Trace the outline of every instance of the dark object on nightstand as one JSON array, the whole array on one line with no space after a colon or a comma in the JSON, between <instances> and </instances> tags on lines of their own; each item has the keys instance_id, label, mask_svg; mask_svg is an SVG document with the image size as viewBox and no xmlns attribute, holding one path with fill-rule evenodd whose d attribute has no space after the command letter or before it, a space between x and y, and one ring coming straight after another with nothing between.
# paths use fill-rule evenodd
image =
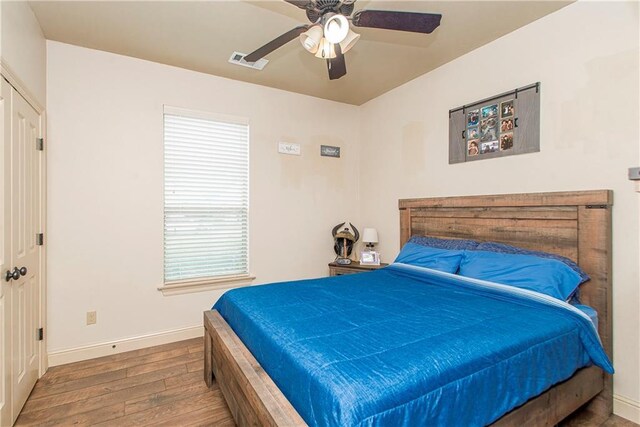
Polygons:
<instances>
[{"instance_id":1,"label":"dark object on nightstand","mask_svg":"<svg viewBox=\"0 0 640 427\"><path fill-rule=\"evenodd\" d=\"M359 232L353 224L349 223L351 230L346 226L342 231L338 231L339 228L343 226L345 222L337 225L332 229L332 235L334 239L334 250L337 256L335 261L342 265L347 265L351 264L351 259L349 258L352 252L354 245L358 241L360 236Z\"/></svg>"},{"instance_id":2,"label":"dark object on nightstand","mask_svg":"<svg viewBox=\"0 0 640 427\"><path fill-rule=\"evenodd\" d=\"M384 267L388 265L387 263L382 263L379 265L361 265L358 261L354 261L349 265L341 265L335 262L332 262L328 264L330 272L330 276L337 276L341 275L359 273L363 272L372 271Z\"/></svg>"}]
</instances>

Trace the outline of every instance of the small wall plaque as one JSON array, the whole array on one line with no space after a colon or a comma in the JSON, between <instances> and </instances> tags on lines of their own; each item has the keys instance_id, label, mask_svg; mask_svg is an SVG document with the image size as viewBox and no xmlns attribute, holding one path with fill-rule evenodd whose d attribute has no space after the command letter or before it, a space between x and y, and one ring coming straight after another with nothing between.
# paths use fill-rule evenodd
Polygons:
<instances>
[{"instance_id":1,"label":"small wall plaque","mask_svg":"<svg viewBox=\"0 0 640 427\"><path fill-rule=\"evenodd\" d=\"M301 155L301 149L299 144L295 143L279 142L278 147L278 152L282 154L295 155Z\"/></svg>"},{"instance_id":2,"label":"small wall plaque","mask_svg":"<svg viewBox=\"0 0 640 427\"><path fill-rule=\"evenodd\" d=\"M340 158L340 147L333 146L321 145L321 156L330 157Z\"/></svg>"}]
</instances>

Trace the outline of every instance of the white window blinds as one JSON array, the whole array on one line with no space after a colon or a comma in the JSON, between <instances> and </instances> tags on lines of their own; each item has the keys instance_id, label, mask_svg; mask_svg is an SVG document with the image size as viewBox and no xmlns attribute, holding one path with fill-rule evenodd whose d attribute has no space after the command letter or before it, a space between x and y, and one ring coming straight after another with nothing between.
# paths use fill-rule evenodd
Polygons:
<instances>
[{"instance_id":1,"label":"white window blinds","mask_svg":"<svg viewBox=\"0 0 640 427\"><path fill-rule=\"evenodd\" d=\"M206 114L165 107L164 120L164 283L199 278L215 278L248 274L248 201L249 133L248 124L237 120L214 120Z\"/></svg>"}]
</instances>

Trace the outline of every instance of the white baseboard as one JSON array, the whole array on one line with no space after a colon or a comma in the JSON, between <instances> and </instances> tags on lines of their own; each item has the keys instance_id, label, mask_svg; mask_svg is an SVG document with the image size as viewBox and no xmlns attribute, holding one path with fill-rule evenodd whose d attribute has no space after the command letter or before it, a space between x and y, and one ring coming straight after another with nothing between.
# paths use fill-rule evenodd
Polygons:
<instances>
[{"instance_id":1,"label":"white baseboard","mask_svg":"<svg viewBox=\"0 0 640 427\"><path fill-rule=\"evenodd\" d=\"M629 420L637 424L640 424L640 402L634 400L626 397L614 394L613 400L614 407L613 412L617 415L624 418Z\"/></svg>"},{"instance_id":2,"label":"white baseboard","mask_svg":"<svg viewBox=\"0 0 640 427\"><path fill-rule=\"evenodd\" d=\"M142 336L129 338L65 350L50 352L48 355L48 361L49 367L105 356L148 347L204 336L203 325L196 326L150 334Z\"/></svg>"}]
</instances>

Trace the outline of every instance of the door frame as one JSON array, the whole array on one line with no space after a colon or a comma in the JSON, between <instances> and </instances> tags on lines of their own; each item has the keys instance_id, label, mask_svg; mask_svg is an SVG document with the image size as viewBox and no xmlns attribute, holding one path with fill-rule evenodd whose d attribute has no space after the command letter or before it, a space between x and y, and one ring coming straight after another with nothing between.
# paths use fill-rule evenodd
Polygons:
<instances>
[{"instance_id":1,"label":"door frame","mask_svg":"<svg viewBox=\"0 0 640 427\"><path fill-rule=\"evenodd\" d=\"M45 140L44 148L40 157L40 204L41 208L40 215L41 232L44 233L44 243L41 247L39 288L40 298L38 311L39 323L44 331L43 340L39 342L39 352L40 356L39 365L39 378L42 377L48 368L47 339L47 280L47 221L47 154L48 150L47 143L47 130L46 111L44 107L31 92L24 83L0 57L0 78L4 78L5 82L14 88L18 94L22 96L36 111L39 115L40 119L40 129L41 137Z\"/></svg>"}]
</instances>

